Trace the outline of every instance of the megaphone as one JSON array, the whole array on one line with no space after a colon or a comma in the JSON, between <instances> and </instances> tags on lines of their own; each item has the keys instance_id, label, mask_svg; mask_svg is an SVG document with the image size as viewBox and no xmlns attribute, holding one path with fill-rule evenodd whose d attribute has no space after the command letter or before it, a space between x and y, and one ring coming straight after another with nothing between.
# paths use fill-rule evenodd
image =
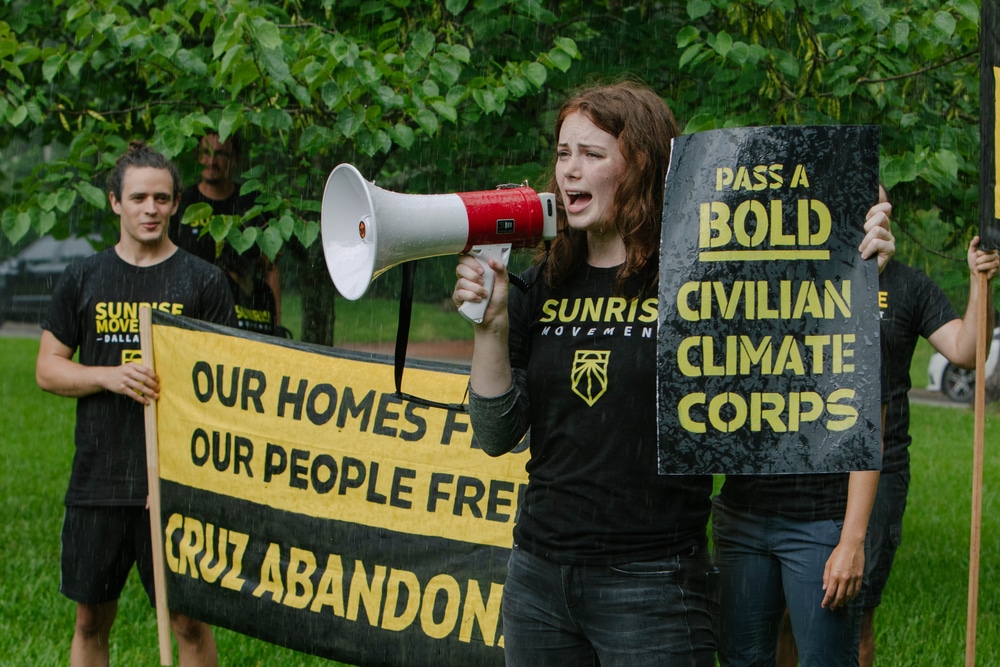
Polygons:
<instances>
[{"instance_id":1,"label":"megaphone","mask_svg":"<svg viewBox=\"0 0 1000 667\"><path fill-rule=\"evenodd\" d=\"M354 166L345 163L337 166L328 177L322 201L321 230L324 255L329 274L341 295L350 300L359 299L367 290L373 279L385 271L406 261L452 254L473 254L485 268L484 285L492 295L493 272L487 264L490 257L507 264L511 248L533 247L543 239L556 238L555 196L550 193L539 193L528 187L501 188L494 190L432 195L401 194L380 188L365 180ZM489 298L477 303L466 302L459 311L473 322L481 323Z\"/></svg>"}]
</instances>

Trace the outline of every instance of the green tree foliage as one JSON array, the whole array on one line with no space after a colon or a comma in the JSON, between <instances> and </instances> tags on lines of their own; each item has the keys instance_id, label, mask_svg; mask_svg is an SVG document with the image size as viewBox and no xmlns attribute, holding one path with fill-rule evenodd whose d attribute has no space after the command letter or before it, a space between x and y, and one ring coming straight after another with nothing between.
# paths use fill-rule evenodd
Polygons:
<instances>
[{"instance_id":1,"label":"green tree foliage","mask_svg":"<svg viewBox=\"0 0 1000 667\"><path fill-rule=\"evenodd\" d=\"M721 0L689 0L686 6L692 22L677 33L680 69L691 76L676 91L679 106L691 111L686 131L759 124L872 124L881 126L881 179L891 192L897 233L935 250L950 250L963 259L957 270L964 271L964 247L978 223L979 131L979 5L973 0L889 2L870 0L800 2L796 0L732 3Z\"/></svg>"},{"instance_id":2,"label":"green tree foliage","mask_svg":"<svg viewBox=\"0 0 1000 667\"><path fill-rule=\"evenodd\" d=\"M325 175L334 161L345 154L378 167L394 149L411 150L417 143L487 115L502 115L507 102L537 92L553 68L567 69L577 52L572 40L558 40L547 49L511 49L503 61L475 47L483 31L470 30L458 17L465 12L468 25L489 25L492 44L550 16L534 2L490 2L470 11L461 0L440 3L312 2L278 4L240 0L223 3L188 1L160 3L79 0L67 3L5 2L0 25L0 56L9 84L0 104L4 125L17 133L42 128L41 141L70 145L68 157L43 164L22 185L19 198L5 206L3 230L13 241L31 229L45 234L81 201L106 210L106 196L98 179L132 136L146 136L169 157L182 157L192 150L200 133L213 129L224 138L241 130L256 144L252 157L281 156L281 171L261 162L247 172L243 191L259 193L260 210L274 220L259 236L254 228L240 230L220 219L210 232L237 245L257 242L271 257L293 236L310 246L317 233L318 188L310 188L310 178ZM506 18L479 19L496 13Z\"/></svg>"},{"instance_id":3,"label":"green tree foliage","mask_svg":"<svg viewBox=\"0 0 1000 667\"><path fill-rule=\"evenodd\" d=\"M273 259L285 244L310 250L319 234L320 199L325 176L336 163L348 160L360 165L366 174L378 174L391 154L449 141L454 128L502 117L510 103L540 91L551 71L566 70L579 54L571 39L520 39L555 20L536 0L414 2L318 1L285 2L181 0L165 2L90 0L44 3L6 0L0 7L0 61L6 83L0 102L4 145L16 136L69 147L65 157L41 163L3 200L2 231L14 243L27 233L65 233L70 226L109 208L102 178L132 137L144 137L171 158L187 159L204 130L217 131L223 138L240 131L252 148L241 191L257 194L257 206L243 217L268 216L265 228L242 227L239 220L218 216L208 228L212 236L241 249L256 243Z\"/></svg>"},{"instance_id":4,"label":"green tree foliage","mask_svg":"<svg viewBox=\"0 0 1000 667\"><path fill-rule=\"evenodd\" d=\"M265 216L269 223L260 229L219 217L208 232L240 249L256 243L272 258L284 248L300 267L307 308L318 299L304 321L318 328L306 338L327 343L331 338L332 289L317 241L322 190L328 173L339 162L350 162L386 189L414 193L481 190L509 181L543 185L550 156L553 113L570 88L599 76L634 75L652 84L674 109L686 132L729 126L773 124L876 124L882 127L882 179L892 189L897 229L935 248L955 252L976 225L978 208L978 5L972 0L883 3L878 0L635 1L595 0L293 0L275 3L255 0L54 0L49 3L0 0L0 62L6 83L0 95L0 149L10 150L13 141L60 148L15 181L4 164L0 228L10 243L32 234L89 231L109 214L103 176L131 137L144 137L194 175L193 149L204 130L243 134L249 150L242 191L256 194L258 204L246 217ZM435 276L441 294L450 289L450 280Z\"/></svg>"}]
</instances>

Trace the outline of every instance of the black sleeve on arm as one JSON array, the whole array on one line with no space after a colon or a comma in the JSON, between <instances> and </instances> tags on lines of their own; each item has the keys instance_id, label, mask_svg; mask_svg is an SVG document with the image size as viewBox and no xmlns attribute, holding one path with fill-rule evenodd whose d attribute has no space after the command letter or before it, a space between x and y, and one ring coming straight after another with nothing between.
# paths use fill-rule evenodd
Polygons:
<instances>
[{"instance_id":1,"label":"black sleeve on arm","mask_svg":"<svg viewBox=\"0 0 1000 667\"><path fill-rule=\"evenodd\" d=\"M495 397L482 397L469 388L469 405L470 419L477 442L482 449L491 456L499 456L513 449L521 440L527 431L530 420L530 403L526 389L527 375L525 370L516 368L512 370L513 381L512 386L504 393Z\"/></svg>"}]
</instances>

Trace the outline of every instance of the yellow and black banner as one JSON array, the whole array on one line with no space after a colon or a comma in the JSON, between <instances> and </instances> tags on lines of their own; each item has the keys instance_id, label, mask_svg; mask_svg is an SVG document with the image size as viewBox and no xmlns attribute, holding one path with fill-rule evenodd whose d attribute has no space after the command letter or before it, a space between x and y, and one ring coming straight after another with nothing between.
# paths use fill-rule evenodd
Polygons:
<instances>
[{"instance_id":1,"label":"yellow and black banner","mask_svg":"<svg viewBox=\"0 0 1000 667\"><path fill-rule=\"evenodd\" d=\"M157 408L158 459L169 607L214 624L298 650L356 665L503 665L500 605L514 518L526 480L524 451L493 459L475 447L467 413L405 402L394 394L392 364L378 357L270 338L157 313L153 317L154 364L162 386ZM410 363L406 379L419 395L461 405L466 389L468 368L450 364Z\"/></svg>"},{"instance_id":2,"label":"yellow and black banner","mask_svg":"<svg viewBox=\"0 0 1000 667\"><path fill-rule=\"evenodd\" d=\"M880 358L877 267L875 259L863 260L857 249L864 238L866 213L878 200L878 128L873 126L791 126L724 129L676 137L666 181L661 244L658 346L659 471L663 474L765 474L880 469Z\"/></svg>"}]
</instances>

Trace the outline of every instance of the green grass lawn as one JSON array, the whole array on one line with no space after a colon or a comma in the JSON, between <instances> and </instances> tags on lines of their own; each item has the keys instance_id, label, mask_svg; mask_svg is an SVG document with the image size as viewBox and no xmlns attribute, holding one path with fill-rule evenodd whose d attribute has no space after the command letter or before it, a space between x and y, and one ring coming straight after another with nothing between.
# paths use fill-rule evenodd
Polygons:
<instances>
[{"instance_id":1,"label":"green grass lawn","mask_svg":"<svg viewBox=\"0 0 1000 667\"><path fill-rule=\"evenodd\" d=\"M876 620L877 646L881 648L879 665L918 666L963 664L966 631L972 467L973 417L971 410L914 406L911 427L914 443L911 449L912 476L902 543ZM1000 599L996 592L1000 586L1000 496L1000 458L996 449L999 417L996 403L987 412L983 499L982 544L978 608L977 665L1000 665Z\"/></svg>"},{"instance_id":2,"label":"green grass lawn","mask_svg":"<svg viewBox=\"0 0 1000 667\"><path fill-rule=\"evenodd\" d=\"M0 665L7 667L34 667L67 664L76 606L59 594L59 536L63 513L63 500L73 455L74 401L43 393L34 382L34 364L39 342L33 339L0 338L0 406L0 516L5 517L0 526ZM160 665L155 617L134 569L121 599L110 647L112 666ZM225 630L215 629L222 665L257 666L312 666L336 664Z\"/></svg>"},{"instance_id":3,"label":"green grass lawn","mask_svg":"<svg viewBox=\"0 0 1000 667\"><path fill-rule=\"evenodd\" d=\"M63 511L62 501L73 452L74 401L42 393L33 382L37 340L0 338L0 464L0 501L4 520L0 529L0 664L21 667L67 663L75 607L57 592L59 572L59 533ZM913 406L913 477L902 545L876 623L878 655L876 665L886 667L957 665L964 661L969 552L971 457L974 415L967 409ZM988 408L977 653L979 665L1000 665L1000 599L995 592L1000 586L1000 499L998 493L1000 458L995 448L1000 409L996 403ZM124 593L111 644L112 665L159 665L155 617L133 572ZM216 630L223 665L330 665L325 661L222 629ZM913 367L926 369L926 356ZM922 373L916 372L917 386L923 386Z\"/></svg>"}]
</instances>

